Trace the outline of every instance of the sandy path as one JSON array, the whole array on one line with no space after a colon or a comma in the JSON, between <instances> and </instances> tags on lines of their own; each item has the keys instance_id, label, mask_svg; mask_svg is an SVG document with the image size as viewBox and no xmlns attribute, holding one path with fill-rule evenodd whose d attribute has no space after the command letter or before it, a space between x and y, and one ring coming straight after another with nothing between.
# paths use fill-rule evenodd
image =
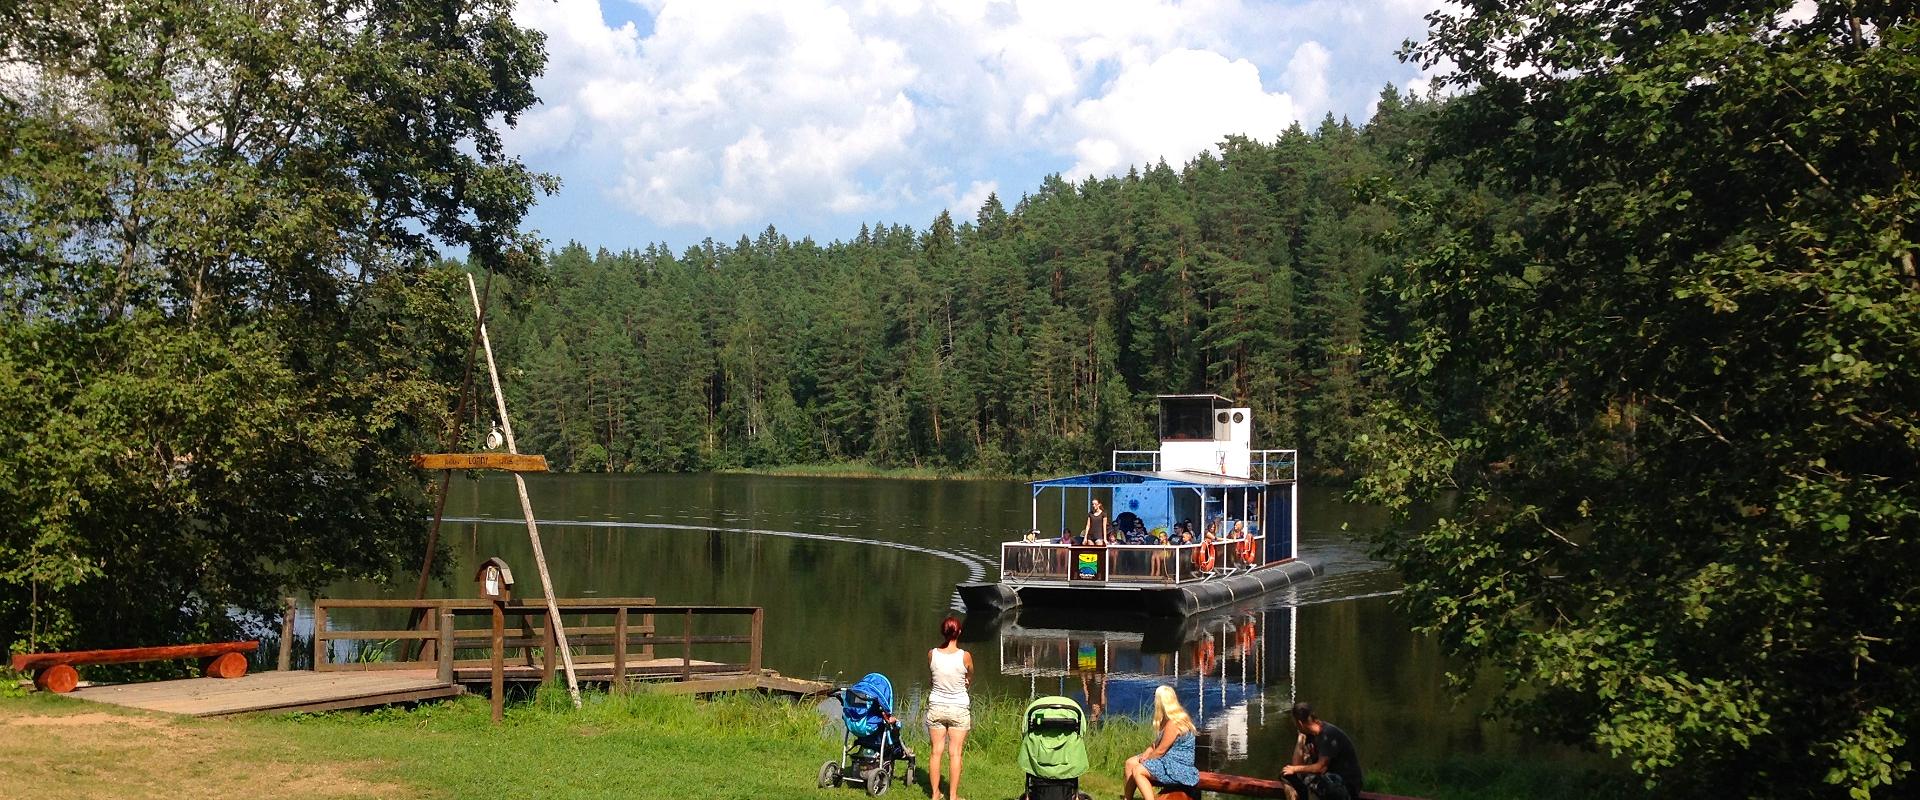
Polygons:
<instances>
[{"instance_id":1,"label":"sandy path","mask_svg":"<svg viewBox=\"0 0 1920 800\"><path fill-rule=\"evenodd\" d=\"M0 782L8 796L22 798L245 798L379 798L408 796L401 787L364 778L364 765L310 762L268 729L242 721L194 720L110 711L76 700L60 703L0 700Z\"/></svg>"}]
</instances>

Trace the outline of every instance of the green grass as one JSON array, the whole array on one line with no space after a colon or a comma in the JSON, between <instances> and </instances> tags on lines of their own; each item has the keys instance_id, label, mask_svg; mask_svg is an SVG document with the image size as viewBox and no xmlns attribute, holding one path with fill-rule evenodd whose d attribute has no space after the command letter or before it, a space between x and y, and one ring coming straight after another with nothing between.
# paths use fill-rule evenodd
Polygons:
<instances>
[{"instance_id":1,"label":"green grass","mask_svg":"<svg viewBox=\"0 0 1920 800\"><path fill-rule=\"evenodd\" d=\"M377 778L408 784L430 797L715 798L820 797L861 797L859 788L817 789L815 776L823 761L836 758L841 742L840 724L809 705L749 694L725 695L706 700L641 692L615 695L589 693L583 710L573 711L562 692L543 691L529 702L510 706L501 726L490 725L488 701L475 697L413 710L309 715L258 721L294 741L300 749L338 759L383 763ZM1016 722L1025 701L990 699L975 703L975 731L967 743L961 794L979 800L1017 797L1024 781L1016 762ZM1140 723L1110 723L1088 737L1092 771L1082 785L1099 796L1117 796L1122 761L1144 747L1149 734ZM915 788L891 790L889 796L926 797L927 734L909 723L907 742L921 757Z\"/></svg>"},{"instance_id":2,"label":"green grass","mask_svg":"<svg viewBox=\"0 0 1920 800\"><path fill-rule=\"evenodd\" d=\"M0 733L23 716L96 712L154 719L142 726L102 725L84 749L61 745L57 757L30 747L33 731L16 731L14 763L0 762L0 776L74 789L77 797L114 797L146 794L127 768L147 764L154 770L193 770L207 780L222 779L244 794L265 786L283 786L274 796L318 798L367 795L454 800L511 797L622 798L813 798L839 800L862 797L859 787L818 790L814 779L822 762L837 758L842 739L839 721L806 704L748 693L704 698L647 693L587 693L585 708L575 711L560 690L546 689L508 707L504 724L491 725L489 702L478 695L419 708L217 720L161 719L47 694L0 700ZM1562 764L1471 756L1428 765L1398 763L1393 771L1368 770L1369 789L1438 800L1620 797L1633 794L1626 780ZM973 730L966 745L963 795L974 800L1016 798L1024 782L1016 762L1023 697L975 697ZM1122 763L1151 739L1146 723L1111 717L1088 735L1090 768L1082 787L1100 799L1119 796ZM887 797L925 798L929 750L924 728L908 719L907 742L921 757L914 787L895 787ZM177 753L180 741L195 741L200 751ZM1244 768L1244 772L1265 777L1278 769Z\"/></svg>"}]
</instances>

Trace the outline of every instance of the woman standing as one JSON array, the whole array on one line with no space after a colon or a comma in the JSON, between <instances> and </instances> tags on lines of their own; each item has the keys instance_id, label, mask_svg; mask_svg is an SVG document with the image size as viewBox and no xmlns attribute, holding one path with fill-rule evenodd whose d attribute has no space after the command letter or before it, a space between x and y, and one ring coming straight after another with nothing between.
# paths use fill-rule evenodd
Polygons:
<instances>
[{"instance_id":1,"label":"woman standing","mask_svg":"<svg viewBox=\"0 0 1920 800\"><path fill-rule=\"evenodd\" d=\"M1098 498L1091 501L1091 509L1083 529L1081 544L1088 546L1104 546L1109 544L1109 523L1104 508Z\"/></svg>"},{"instance_id":2,"label":"woman standing","mask_svg":"<svg viewBox=\"0 0 1920 800\"><path fill-rule=\"evenodd\" d=\"M930 651L931 687L925 719L931 740L930 787L932 800L940 800L944 797L959 800L958 789L962 768L962 753L971 723L968 689L973 663L970 653L958 647L961 625L955 617L947 616L940 627L943 645ZM951 748L948 793L943 796L940 785L943 752L947 752Z\"/></svg>"},{"instance_id":3,"label":"woman standing","mask_svg":"<svg viewBox=\"0 0 1920 800\"><path fill-rule=\"evenodd\" d=\"M1155 690L1153 723L1157 736L1154 745L1125 762L1125 800L1133 800L1136 787L1146 800L1153 800L1156 795L1155 786L1191 786L1199 780L1195 759L1196 727L1180 703L1173 688L1163 684Z\"/></svg>"}]
</instances>

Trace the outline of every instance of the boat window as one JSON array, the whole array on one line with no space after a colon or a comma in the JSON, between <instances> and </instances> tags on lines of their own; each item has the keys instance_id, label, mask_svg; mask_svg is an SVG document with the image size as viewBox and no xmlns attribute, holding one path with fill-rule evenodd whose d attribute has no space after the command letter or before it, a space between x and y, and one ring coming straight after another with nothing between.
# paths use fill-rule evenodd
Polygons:
<instances>
[{"instance_id":1,"label":"boat window","mask_svg":"<svg viewBox=\"0 0 1920 800\"><path fill-rule=\"evenodd\" d=\"M1212 399L1208 398L1165 398L1161 404L1161 440L1211 440L1215 438L1215 425Z\"/></svg>"}]
</instances>

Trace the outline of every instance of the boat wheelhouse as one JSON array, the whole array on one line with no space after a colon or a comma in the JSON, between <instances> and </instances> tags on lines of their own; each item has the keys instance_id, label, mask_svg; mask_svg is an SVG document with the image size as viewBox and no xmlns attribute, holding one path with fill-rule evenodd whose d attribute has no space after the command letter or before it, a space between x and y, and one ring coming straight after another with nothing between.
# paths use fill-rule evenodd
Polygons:
<instances>
[{"instance_id":1,"label":"boat wheelhouse","mask_svg":"<svg viewBox=\"0 0 1920 800\"><path fill-rule=\"evenodd\" d=\"M1031 527L1024 537L1001 544L999 582L961 585L961 594L969 609L995 611L1016 605L1038 603L1188 614L1284 586L1315 573L1313 566L1297 559L1299 481L1297 451L1252 448L1252 411L1217 395L1159 395L1159 450L1114 450L1109 470L1032 482ZM1094 514L1095 502L1105 508L1104 515Z\"/></svg>"}]
</instances>

